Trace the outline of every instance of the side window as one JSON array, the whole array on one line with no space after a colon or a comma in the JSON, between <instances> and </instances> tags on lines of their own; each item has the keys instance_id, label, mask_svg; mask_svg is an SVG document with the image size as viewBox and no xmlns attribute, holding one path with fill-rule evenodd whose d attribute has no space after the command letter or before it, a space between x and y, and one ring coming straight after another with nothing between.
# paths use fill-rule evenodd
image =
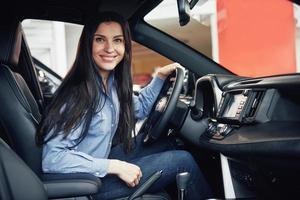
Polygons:
<instances>
[{"instance_id":1,"label":"side window","mask_svg":"<svg viewBox=\"0 0 300 200\"><path fill-rule=\"evenodd\" d=\"M34 63L36 67L37 74L42 90L45 100L47 97L51 98L53 94L61 83L63 77L65 76L75 57L77 44L83 27L81 25L59 22L54 21L38 20L27 19L22 22L23 29L27 40L28 45L32 54Z\"/></svg>"},{"instance_id":2,"label":"side window","mask_svg":"<svg viewBox=\"0 0 300 200\"><path fill-rule=\"evenodd\" d=\"M83 26L75 24L66 23L53 21L39 20L24 20L22 24L26 37L32 56L48 67L60 76L64 77L69 68L72 64L75 57L77 45Z\"/></svg>"},{"instance_id":3,"label":"side window","mask_svg":"<svg viewBox=\"0 0 300 200\"><path fill-rule=\"evenodd\" d=\"M82 25L51 21L27 19L22 22L22 24L31 53L34 58L34 61L37 68L38 76L40 82L44 93L51 95L53 94L70 68L75 58L78 43L83 27ZM132 67L134 90L137 91L146 85L152 78L152 76L157 67L166 65L172 62L159 54L133 41L132 44L133 53Z\"/></svg>"},{"instance_id":4,"label":"side window","mask_svg":"<svg viewBox=\"0 0 300 200\"><path fill-rule=\"evenodd\" d=\"M157 68L171 63L174 62L170 60L154 51L153 51L142 45L138 43L134 42L132 44L133 53L132 51L132 70L133 76L134 90L137 91L146 85L151 79Z\"/></svg>"}]
</instances>

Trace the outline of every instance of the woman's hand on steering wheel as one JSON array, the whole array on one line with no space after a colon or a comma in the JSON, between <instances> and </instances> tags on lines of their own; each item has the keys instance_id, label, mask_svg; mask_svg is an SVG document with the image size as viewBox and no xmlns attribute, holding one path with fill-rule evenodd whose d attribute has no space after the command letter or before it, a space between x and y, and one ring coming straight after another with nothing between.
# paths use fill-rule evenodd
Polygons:
<instances>
[{"instance_id":1,"label":"woman's hand on steering wheel","mask_svg":"<svg viewBox=\"0 0 300 200\"><path fill-rule=\"evenodd\" d=\"M174 63L167 65L163 67L157 69L156 74L156 76L162 79L163 80L164 80L178 67L183 67L178 63Z\"/></svg>"}]
</instances>

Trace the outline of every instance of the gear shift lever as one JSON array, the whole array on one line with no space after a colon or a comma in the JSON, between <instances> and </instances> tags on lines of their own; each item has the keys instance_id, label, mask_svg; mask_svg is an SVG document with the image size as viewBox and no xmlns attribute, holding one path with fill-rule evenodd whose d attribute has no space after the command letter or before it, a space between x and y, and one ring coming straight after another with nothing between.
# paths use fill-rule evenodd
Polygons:
<instances>
[{"instance_id":1,"label":"gear shift lever","mask_svg":"<svg viewBox=\"0 0 300 200\"><path fill-rule=\"evenodd\" d=\"M181 172L176 175L177 186L178 190L178 200L184 200L185 192L186 192L186 188L190 178L190 173L188 172Z\"/></svg>"}]
</instances>

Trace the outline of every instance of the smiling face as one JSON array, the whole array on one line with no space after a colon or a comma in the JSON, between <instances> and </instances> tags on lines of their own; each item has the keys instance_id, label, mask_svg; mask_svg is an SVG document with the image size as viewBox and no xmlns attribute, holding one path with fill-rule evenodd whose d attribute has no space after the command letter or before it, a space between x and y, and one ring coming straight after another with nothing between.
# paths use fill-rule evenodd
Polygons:
<instances>
[{"instance_id":1,"label":"smiling face","mask_svg":"<svg viewBox=\"0 0 300 200\"><path fill-rule=\"evenodd\" d=\"M98 26L96 31L94 35L92 49L93 58L100 70L100 74L102 78L106 79L111 71L120 63L124 56L125 50L125 45L123 33L122 29L120 24L116 22L103 22Z\"/></svg>"}]
</instances>

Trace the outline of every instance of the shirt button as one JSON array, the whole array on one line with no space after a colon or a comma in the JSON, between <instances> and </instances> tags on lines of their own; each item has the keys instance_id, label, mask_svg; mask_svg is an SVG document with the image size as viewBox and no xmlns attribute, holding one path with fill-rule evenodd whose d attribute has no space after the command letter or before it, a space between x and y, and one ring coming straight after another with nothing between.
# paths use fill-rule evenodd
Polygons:
<instances>
[{"instance_id":1,"label":"shirt button","mask_svg":"<svg viewBox=\"0 0 300 200\"><path fill-rule=\"evenodd\" d=\"M113 105L111 103L110 107L113 108Z\"/></svg>"}]
</instances>

